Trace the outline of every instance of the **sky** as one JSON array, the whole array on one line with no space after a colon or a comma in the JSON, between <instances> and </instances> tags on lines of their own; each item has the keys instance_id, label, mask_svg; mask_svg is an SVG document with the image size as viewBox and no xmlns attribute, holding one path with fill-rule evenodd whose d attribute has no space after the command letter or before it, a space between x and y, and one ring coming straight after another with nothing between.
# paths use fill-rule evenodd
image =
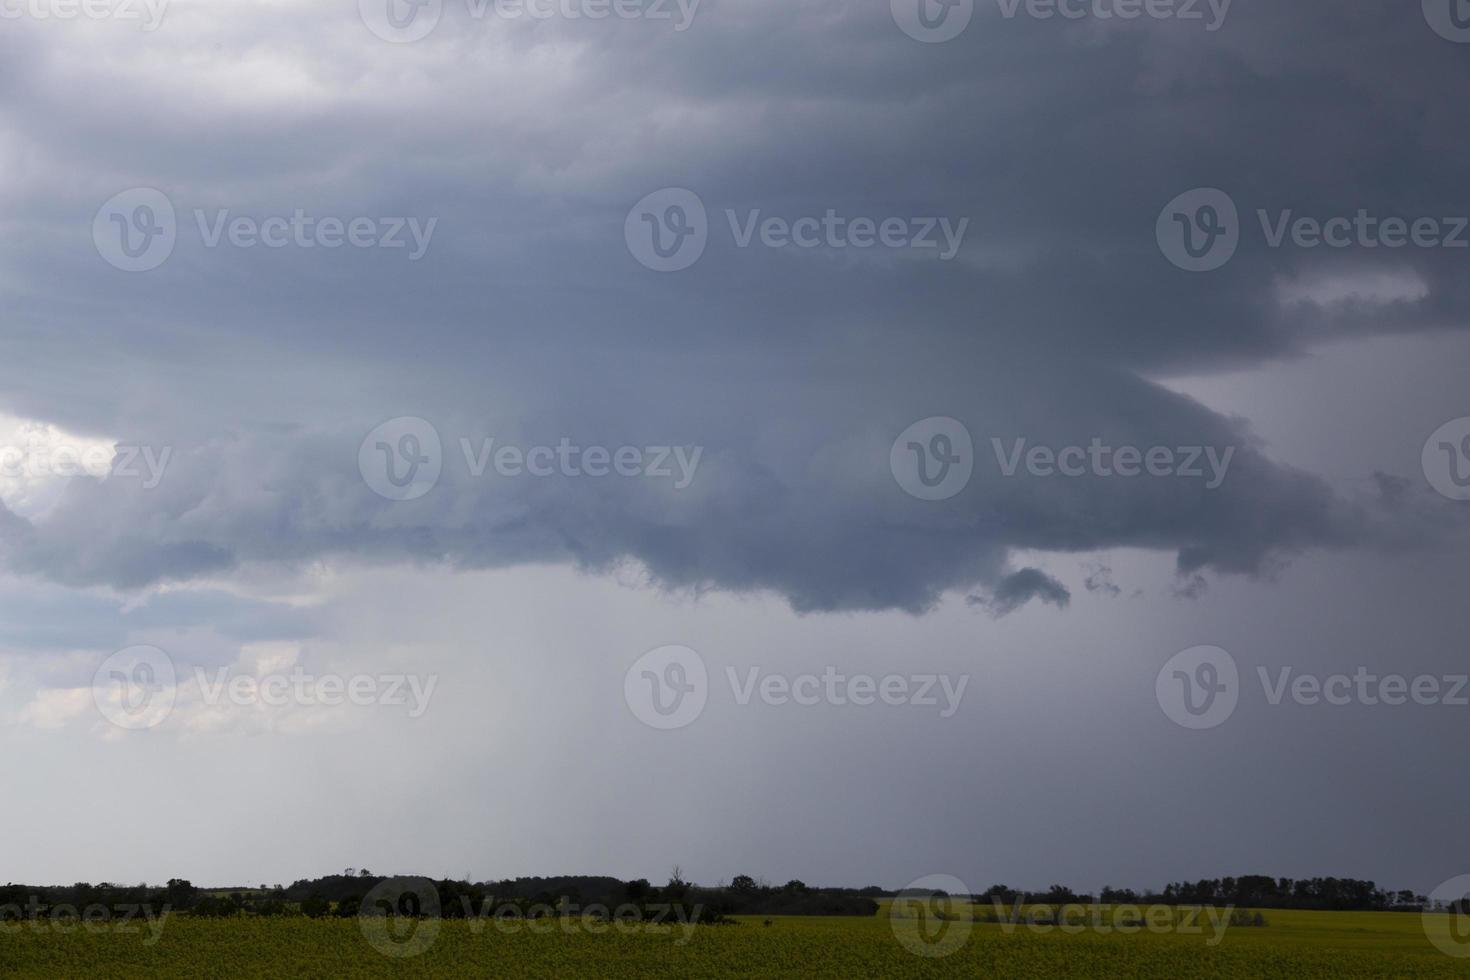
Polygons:
<instances>
[{"instance_id":1,"label":"sky","mask_svg":"<svg viewBox=\"0 0 1470 980\"><path fill-rule=\"evenodd\" d=\"M738 875L886 888L945 873L971 886L1144 887L1219 875L1350 876L1423 891L1470 868L1457 831L1470 791L1449 758L1470 716L1462 594L1470 537L1470 195L1462 179L1470 36L1447 3L924 0L473 0L282 2L0 0L0 733L14 805L0 812L0 880L273 883L353 868L481 879L561 873L721 882Z\"/></svg>"}]
</instances>

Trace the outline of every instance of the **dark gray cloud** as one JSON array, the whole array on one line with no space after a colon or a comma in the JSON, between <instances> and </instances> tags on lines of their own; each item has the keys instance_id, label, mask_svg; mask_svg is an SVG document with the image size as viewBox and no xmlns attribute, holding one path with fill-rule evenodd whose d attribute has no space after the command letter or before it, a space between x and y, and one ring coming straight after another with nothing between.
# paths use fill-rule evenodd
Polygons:
<instances>
[{"instance_id":1,"label":"dark gray cloud","mask_svg":"<svg viewBox=\"0 0 1470 980\"><path fill-rule=\"evenodd\" d=\"M1099 593L1111 597L1116 597L1120 595L1122 590L1113 579L1113 569L1102 562L1087 562L1084 566L1085 573L1084 586L1089 593Z\"/></svg>"},{"instance_id":2,"label":"dark gray cloud","mask_svg":"<svg viewBox=\"0 0 1470 980\"><path fill-rule=\"evenodd\" d=\"M988 596L970 596L967 601L971 604L986 607L994 617L999 618L1015 611L1035 598L1064 609L1072 599L1069 590L1054 578L1035 568L1022 569L1003 578Z\"/></svg>"},{"instance_id":3,"label":"dark gray cloud","mask_svg":"<svg viewBox=\"0 0 1470 980\"><path fill-rule=\"evenodd\" d=\"M1259 574L1306 550L1427 543L1457 528L1418 482L1390 495L1333 485L1270 453L1241 419L1222 417L1154 380L1298 356L1325 337L1463 327L1469 302L1458 251L1269 249L1253 212L1448 216L1470 212L1457 164L1455 91L1469 70L1462 50L1432 34L1416 11L1316 1L1288 7L1238 4L1217 33L1178 23L1003 20L984 4L969 32L947 45L919 45L897 30L883 5L709 4L684 34L643 23L511 25L453 15L420 45L384 46L337 11L302 11L268 27L240 12L176 12L179 23L141 39L72 41L27 24L2 40L0 151L11 177L0 260L7 362L43 366L8 377L3 402L10 411L177 452L160 488L78 481L43 523L4 515L8 567L70 584L131 588L218 574L252 562L437 560L474 568L557 560L601 570L635 558L665 587L776 592L800 610L928 608L947 590L1004 590L1014 549L1080 551L1129 545L1175 552L1181 574ZM679 493L646 481L469 478L459 438L705 447L697 481ZM960 257L735 248L723 210L796 216L968 216ZM204 249L192 209L248 214L415 215L440 219L429 252ZM1001 477L991 447L1011 443L1235 448L1228 479L1212 491L1191 480ZM162 188L180 210L180 245L162 269L130 276L103 265L88 235L92 213L109 195L134 184ZM1225 188L1241 207L1245 239L1230 266L1204 276L1175 270L1153 240L1154 218L1171 196L1198 185ZM446 475L428 498L401 504L375 497L355 471L358 442L379 421L404 414L429 418L444 439ZM691 270L659 276L633 262L620 233L628 207L651 189L693 187L711 211L711 247ZM937 414L961 419L975 437L976 477L960 496L937 504L906 497L887 470L888 446L913 421ZM1423 295L1391 302L1283 302L1283 284L1307 289L1346 270L1413 278Z\"/></svg>"}]
</instances>

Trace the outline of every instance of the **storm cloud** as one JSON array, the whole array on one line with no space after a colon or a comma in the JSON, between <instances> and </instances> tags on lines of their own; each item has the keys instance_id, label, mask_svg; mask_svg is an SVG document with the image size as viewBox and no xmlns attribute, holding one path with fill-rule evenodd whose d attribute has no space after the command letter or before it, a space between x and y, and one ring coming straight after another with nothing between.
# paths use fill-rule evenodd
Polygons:
<instances>
[{"instance_id":1,"label":"storm cloud","mask_svg":"<svg viewBox=\"0 0 1470 980\"><path fill-rule=\"evenodd\" d=\"M1181 574L1260 574L1303 550L1422 545L1460 530L1419 481L1395 496L1324 480L1258 442L1245 418L1222 416L1170 388L1167 379L1295 358L1326 338L1463 328L1470 298L1455 249L1275 248L1255 212L1441 218L1470 212L1459 166L1457 104L1443 94L1466 80L1467 60L1417 15L1371 3L1236 4L1217 32L1181 21L1008 18L986 3L955 41L923 45L902 33L882 3L708 3L683 32L657 21L503 20L451 4L430 37L389 45L337 8L178 5L153 33L105 23L63 37L54 24L18 22L1 41L0 159L6 171L0 281L6 361L40 366L7 377L6 410L174 456L162 484L76 478L43 519L0 514L7 567L63 583L131 588L217 575L250 563L428 561L475 568L553 561L601 571L637 561L665 588L777 593L799 610L927 609L949 590L1009 590L1012 552L1139 547L1174 553ZM492 438L517 445L700 446L704 460L687 488L654 479L475 476L460 445ZM993 441L1234 450L1229 478L1212 490L1191 479L1004 476L989 449ZM237 216L259 222L300 211L311 218L438 219L426 250L208 245L208 227ZM969 223L956 258L920 249L740 245L740 226L826 216ZM132 186L160 189L178 210L178 246L160 269L129 275L102 262L89 230L100 204ZM1194 187L1222 187L1240 207L1240 247L1227 267L1204 275L1174 268L1155 241L1154 221L1169 199ZM936 415L960 420L975 439L975 476L957 497L933 503L906 495L889 472L889 447L906 426ZM692 269L651 273L630 256L622 231L630 207L650 191L690 188L709 210L709 247ZM441 438L442 477L426 497L402 502L375 495L357 468L360 442L386 418L425 418ZM1333 291L1344 279L1384 284L1374 293Z\"/></svg>"}]
</instances>

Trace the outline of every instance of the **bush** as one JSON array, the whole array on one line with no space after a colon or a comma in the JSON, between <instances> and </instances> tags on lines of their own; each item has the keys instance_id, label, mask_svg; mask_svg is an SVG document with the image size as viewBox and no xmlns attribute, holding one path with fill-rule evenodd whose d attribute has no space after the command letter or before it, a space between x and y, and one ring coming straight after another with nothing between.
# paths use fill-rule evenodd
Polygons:
<instances>
[{"instance_id":1,"label":"bush","mask_svg":"<svg viewBox=\"0 0 1470 980\"><path fill-rule=\"evenodd\" d=\"M331 910L330 902L324 897L319 894L313 894L300 903L301 914L311 918L320 918L329 914Z\"/></svg>"},{"instance_id":2,"label":"bush","mask_svg":"<svg viewBox=\"0 0 1470 980\"><path fill-rule=\"evenodd\" d=\"M240 908L228 898L211 895L207 895L199 900L192 910L193 915L205 918L218 918L231 917L239 914Z\"/></svg>"},{"instance_id":3,"label":"bush","mask_svg":"<svg viewBox=\"0 0 1470 980\"><path fill-rule=\"evenodd\" d=\"M1237 909L1232 912L1229 919L1229 925L1237 927L1267 927L1267 921L1260 911L1251 912L1241 909Z\"/></svg>"}]
</instances>

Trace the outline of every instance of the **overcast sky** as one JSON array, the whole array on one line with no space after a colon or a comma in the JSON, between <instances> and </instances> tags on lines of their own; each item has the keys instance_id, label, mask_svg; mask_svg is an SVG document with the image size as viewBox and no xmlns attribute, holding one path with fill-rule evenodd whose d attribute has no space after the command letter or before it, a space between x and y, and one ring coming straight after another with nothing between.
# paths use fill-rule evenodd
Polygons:
<instances>
[{"instance_id":1,"label":"overcast sky","mask_svg":"<svg viewBox=\"0 0 1470 980\"><path fill-rule=\"evenodd\" d=\"M1159 3L1138 16L1126 0L1015 6L1007 0L725 0L507 5L489 0L121 3L66 19L55 0L0 0L0 738L7 760L0 880L273 882L353 868L438 875L607 874L715 882L738 874L890 888L939 872L974 886L1147 886L1221 874L1348 875L1421 891L1470 868L1459 840L1470 790L1452 757L1470 721L1462 582L1470 547L1470 191L1464 179L1470 36L1439 2ZM220 695L220 681L371 676L371 705ZM1289 688L1302 675L1434 678L1397 706L1369 679L1336 704Z\"/></svg>"}]
</instances>

